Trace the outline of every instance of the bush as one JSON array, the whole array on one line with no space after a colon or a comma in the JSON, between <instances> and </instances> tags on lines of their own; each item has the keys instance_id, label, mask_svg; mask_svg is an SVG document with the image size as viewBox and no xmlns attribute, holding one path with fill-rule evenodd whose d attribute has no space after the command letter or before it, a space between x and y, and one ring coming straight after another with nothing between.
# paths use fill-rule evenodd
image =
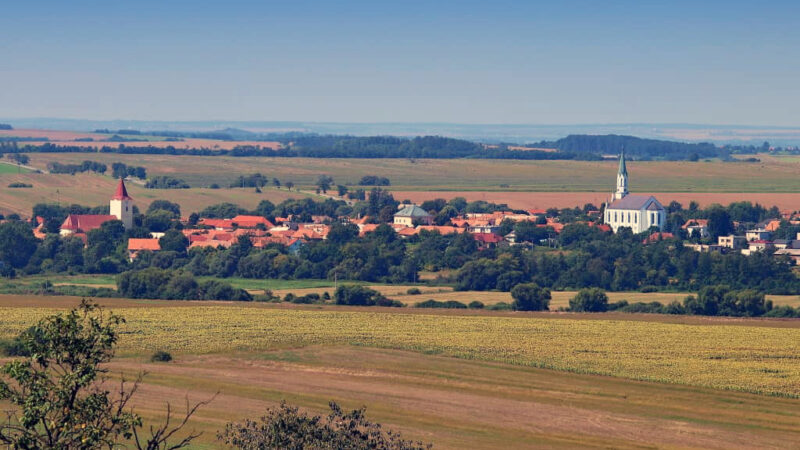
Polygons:
<instances>
[{"instance_id":1,"label":"bush","mask_svg":"<svg viewBox=\"0 0 800 450\"><path fill-rule=\"evenodd\" d=\"M342 285L337 288L334 294L335 303L339 305L364 306L382 306L397 307L404 306L401 302L389 299L377 291L360 285Z\"/></svg>"},{"instance_id":2,"label":"bush","mask_svg":"<svg viewBox=\"0 0 800 450\"><path fill-rule=\"evenodd\" d=\"M765 317L782 318L793 318L800 317L800 308L795 309L790 306L785 305L775 307L763 315Z\"/></svg>"},{"instance_id":3,"label":"bush","mask_svg":"<svg viewBox=\"0 0 800 450\"><path fill-rule=\"evenodd\" d=\"M246 420L243 424L228 423L223 431L217 437L230 447L246 449L363 449L416 450L429 449L432 445L425 445L420 442L405 441L396 431L388 430L378 424L367 421L364 408L346 413L334 402L329 403L331 413L325 417L317 416L311 417L297 408L287 405L284 400L278 408L271 408L258 420Z\"/></svg>"},{"instance_id":4,"label":"bush","mask_svg":"<svg viewBox=\"0 0 800 450\"><path fill-rule=\"evenodd\" d=\"M407 294L410 295L419 295L422 293L420 289L415 287L407 289Z\"/></svg>"},{"instance_id":5,"label":"bush","mask_svg":"<svg viewBox=\"0 0 800 450\"><path fill-rule=\"evenodd\" d=\"M513 307L509 304L505 302L499 302L497 303L492 305L487 308L488 310L497 311L502 311L511 310L512 308Z\"/></svg>"},{"instance_id":6,"label":"bush","mask_svg":"<svg viewBox=\"0 0 800 450\"><path fill-rule=\"evenodd\" d=\"M581 289L576 295L576 296L570 299L569 304L570 311L581 312L604 312L608 310L608 298L606 294L602 289L596 288L591 288L587 289Z\"/></svg>"},{"instance_id":7,"label":"bush","mask_svg":"<svg viewBox=\"0 0 800 450\"><path fill-rule=\"evenodd\" d=\"M160 351L157 351L151 356L150 361L153 362L169 362L173 359L170 353L167 352L162 350L158 350Z\"/></svg>"},{"instance_id":8,"label":"bush","mask_svg":"<svg viewBox=\"0 0 800 450\"><path fill-rule=\"evenodd\" d=\"M468 304L468 308L471 309L482 309L485 307L484 303L483 303L479 301L473 301Z\"/></svg>"},{"instance_id":9,"label":"bush","mask_svg":"<svg viewBox=\"0 0 800 450\"><path fill-rule=\"evenodd\" d=\"M0 355L12 357L23 356L29 356L29 353L19 338L16 338L12 340L0 340Z\"/></svg>"},{"instance_id":10,"label":"bush","mask_svg":"<svg viewBox=\"0 0 800 450\"><path fill-rule=\"evenodd\" d=\"M316 293L310 293L303 296L291 298L289 301L296 304L307 304L320 303L321 301L320 295Z\"/></svg>"},{"instance_id":11,"label":"bush","mask_svg":"<svg viewBox=\"0 0 800 450\"><path fill-rule=\"evenodd\" d=\"M430 299L423 302L417 303L414 307L421 308L432 308L455 309L466 309L468 306L460 302L451 300L442 302Z\"/></svg>"},{"instance_id":12,"label":"bush","mask_svg":"<svg viewBox=\"0 0 800 450\"><path fill-rule=\"evenodd\" d=\"M15 183L11 183L7 186L10 188L32 188L33 186L32 184L28 184L19 182L13 182Z\"/></svg>"},{"instance_id":13,"label":"bush","mask_svg":"<svg viewBox=\"0 0 800 450\"><path fill-rule=\"evenodd\" d=\"M511 290L511 294L514 300L512 304L512 309L520 311L540 311L549 309L549 303L551 299L551 294L549 289L544 289L533 283L527 283L523 284L518 284Z\"/></svg>"}]
</instances>

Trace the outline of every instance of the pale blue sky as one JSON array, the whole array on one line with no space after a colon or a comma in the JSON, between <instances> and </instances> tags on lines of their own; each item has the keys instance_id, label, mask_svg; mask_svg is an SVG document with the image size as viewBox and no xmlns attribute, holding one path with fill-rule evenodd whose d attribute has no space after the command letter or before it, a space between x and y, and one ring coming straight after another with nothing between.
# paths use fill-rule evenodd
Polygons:
<instances>
[{"instance_id":1,"label":"pale blue sky","mask_svg":"<svg viewBox=\"0 0 800 450\"><path fill-rule=\"evenodd\" d=\"M459 2L407 1L138 1L134 2L38 1L6 1L0 15L0 117L47 117L158 120L283 120L353 122L416 122L556 124L641 122L777 125L800 125L800 11L798 2L690 1L463 1Z\"/></svg>"}]
</instances>

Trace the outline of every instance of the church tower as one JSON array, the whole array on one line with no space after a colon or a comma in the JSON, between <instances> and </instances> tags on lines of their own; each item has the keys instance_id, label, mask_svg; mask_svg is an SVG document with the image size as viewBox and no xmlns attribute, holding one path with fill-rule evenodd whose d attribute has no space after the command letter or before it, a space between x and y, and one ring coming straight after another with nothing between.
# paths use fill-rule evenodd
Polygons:
<instances>
[{"instance_id":1,"label":"church tower","mask_svg":"<svg viewBox=\"0 0 800 450\"><path fill-rule=\"evenodd\" d=\"M617 177L617 185L616 192L612 195L612 200L617 200L622 198L629 194L628 187L628 174L627 172L624 154L624 148L620 155L618 172Z\"/></svg>"},{"instance_id":2,"label":"church tower","mask_svg":"<svg viewBox=\"0 0 800 450\"><path fill-rule=\"evenodd\" d=\"M130 229L133 225L133 199L128 194L123 179L120 178L116 191L110 202L110 214L122 221L126 229Z\"/></svg>"}]
</instances>

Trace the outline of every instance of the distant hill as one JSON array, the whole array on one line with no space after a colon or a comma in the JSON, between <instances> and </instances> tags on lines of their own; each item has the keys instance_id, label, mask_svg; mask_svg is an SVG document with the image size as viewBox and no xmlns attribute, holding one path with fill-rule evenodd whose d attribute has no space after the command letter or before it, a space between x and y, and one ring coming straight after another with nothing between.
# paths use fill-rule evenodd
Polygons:
<instances>
[{"instance_id":1,"label":"distant hill","mask_svg":"<svg viewBox=\"0 0 800 450\"><path fill-rule=\"evenodd\" d=\"M0 123L0 130L13 130L13 128L10 124L6 124Z\"/></svg>"},{"instance_id":2,"label":"distant hill","mask_svg":"<svg viewBox=\"0 0 800 450\"><path fill-rule=\"evenodd\" d=\"M575 134L553 141L543 141L532 145L536 147L554 148L561 152L578 154L615 155L620 153L623 147L626 155L642 160L647 159L684 160L696 160L700 158L729 158L730 150L726 148L718 147L710 143L689 143L641 138L630 136L612 134L606 135L587 135Z\"/></svg>"}]
</instances>

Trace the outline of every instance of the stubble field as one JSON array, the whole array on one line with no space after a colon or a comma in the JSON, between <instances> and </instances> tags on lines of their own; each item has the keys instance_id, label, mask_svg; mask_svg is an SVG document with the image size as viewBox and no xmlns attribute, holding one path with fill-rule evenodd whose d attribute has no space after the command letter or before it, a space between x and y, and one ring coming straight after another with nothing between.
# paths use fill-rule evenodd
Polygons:
<instances>
[{"instance_id":1,"label":"stubble field","mask_svg":"<svg viewBox=\"0 0 800 450\"><path fill-rule=\"evenodd\" d=\"M517 209L540 209L582 206L588 203L598 205L606 201L615 179L616 163L612 161L597 162L575 161L447 160L263 158L205 157L158 155L83 154L31 154L31 165L44 169L48 162L79 163L88 159L111 164L118 161L146 167L150 176L167 175L183 179L195 187L205 187L215 183L226 187L240 175L257 172L310 189L320 174L330 174L337 184L347 184L353 189L363 175L387 176L393 182L390 188L398 200L422 201L435 198L464 197L471 201L480 200L506 204ZM686 205L693 200L704 206L714 203L726 204L744 200L769 206L775 205L784 210L800 210L800 158L759 155L761 163L701 162L630 162L628 166L631 175L630 188L632 192L654 194L664 204L674 200ZM221 197L229 198L241 196L246 203L252 196L238 190L227 194L216 193L194 203L201 205ZM79 183L75 186L90 195L98 195L85 189ZM0 175L1 184L13 174ZM51 185L57 182L44 181L40 184ZM4 198L8 194L0 194L0 205ZM163 195L181 195L171 191Z\"/></svg>"}]
</instances>

